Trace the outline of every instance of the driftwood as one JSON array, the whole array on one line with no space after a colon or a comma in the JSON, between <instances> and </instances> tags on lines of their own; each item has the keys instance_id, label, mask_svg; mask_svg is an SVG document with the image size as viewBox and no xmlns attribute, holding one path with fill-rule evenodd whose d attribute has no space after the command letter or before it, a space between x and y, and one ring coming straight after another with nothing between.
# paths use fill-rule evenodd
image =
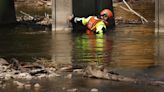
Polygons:
<instances>
[{"instance_id":1,"label":"driftwood","mask_svg":"<svg viewBox=\"0 0 164 92\"><path fill-rule=\"evenodd\" d=\"M45 16L36 16L38 15L33 16L23 11L20 11L20 13L24 16L18 16L17 19L18 23L31 26L36 26L40 27L38 26L47 27L51 27L51 23L52 19L51 20L50 15L45 13Z\"/></svg>"},{"instance_id":2,"label":"driftwood","mask_svg":"<svg viewBox=\"0 0 164 92\"><path fill-rule=\"evenodd\" d=\"M160 86L164 87L164 83L163 81L149 80L145 80L134 78L123 76L116 73L110 72L109 72L104 68L100 68L96 66L87 66L87 67L84 72L84 76L94 78L92 77L96 78L110 80L117 81L128 82L138 84L145 84L149 85Z\"/></svg>"},{"instance_id":3,"label":"driftwood","mask_svg":"<svg viewBox=\"0 0 164 92\"><path fill-rule=\"evenodd\" d=\"M26 68L33 69L42 69L43 67L44 66L33 64L26 64L28 65L23 65L22 68Z\"/></svg>"},{"instance_id":4,"label":"driftwood","mask_svg":"<svg viewBox=\"0 0 164 92\"><path fill-rule=\"evenodd\" d=\"M33 23L39 22L43 20L45 20L43 19L47 16L44 17L42 16L40 17L36 17L35 15L35 17L25 12L21 11L19 12L24 15L20 17L22 18L19 18L18 16L17 20L20 21L28 22Z\"/></svg>"},{"instance_id":5,"label":"driftwood","mask_svg":"<svg viewBox=\"0 0 164 92\"><path fill-rule=\"evenodd\" d=\"M129 8L127 9L124 7L120 7L123 9L130 12L134 13L136 15L141 18L142 23L146 22L147 24L148 20L135 11L129 6L125 0L123 0L124 4ZM129 9L129 10L128 11L128 9Z\"/></svg>"},{"instance_id":6,"label":"driftwood","mask_svg":"<svg viewBox=\"0 0 164 92\"><path fill-rule=\"evenodd\" d=\"M35 69L33 70L32 70L28 73L32 75L41 74L47 74L49 72L44 69Z\"/></svg>"},{"instance_id":7,"label":"driftwood","mask_svg":"<svg viewBox=\"0 0 164 92\"><path fill-rule=\"evenodd\" d=\"M24 79L31 80L33 78L51 78L57 76L61 76L55 73L56 72L56 68L50 67L46 67L40 64L29 62L19 62L17 59L13 58L12 58L9 63L9 65L6 65L6 61L5 63L3 59L2 64L4 65L0 65L0 80L4 80L5 78L5 80L16 79Z\"/></svg>"},{"instance_id":8,"label":"driftwood","mask_svg":"<svg viewBox=\"0 0 164 92\"><path fill-rule=\"evenodd\" d=\"M35 18L29 14L26 13L22 11L20 11L20 13L27 16L32 20Z\"/></svg>"}]
</instances>

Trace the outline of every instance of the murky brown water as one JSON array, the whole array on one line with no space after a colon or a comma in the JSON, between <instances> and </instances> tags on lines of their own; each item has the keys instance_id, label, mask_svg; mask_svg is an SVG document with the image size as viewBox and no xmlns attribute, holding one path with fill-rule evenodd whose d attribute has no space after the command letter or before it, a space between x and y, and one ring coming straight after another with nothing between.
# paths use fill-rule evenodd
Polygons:
<instances>
[{"instance_id":1,"label":"murky brown water","mask_svg":"<svg viewBox=\"0 0 164 92\"><path fill-rule=\"evenodd\" d=\"M21 61L31 61L35 58L41 58L39 57L56 60L58 64L59 63L63 63L84 64L95 61L102 64L106 65L115 72L123 75L132 77L137 78L142 78L159 80L163 80L164 73L163 72L164 68L164 64L162 60L162 56L157 47L159 47L157 43L158 39L154 34L154 25L118 25L115 29L108 33L103 36L97 35L87 35L84 33L58 33L54 34L49 31L30 29L25 30L16 28L17 29L1 29L0 38L0 56L9 59L15 57ZM75 76L71 79L67 79L58 77L53 79L45 80L47 79L41 80L36 80L26 81L33 83L39 82L42 86L39 90L34 88L28 89L22 89L16 88L12 84L8 84L6 88L0 88L0 92L66 92L67 89L74 88L78 88L82 92L89 92L93 88L99 89L99 92L132 92L130 91L139 92L163 92L163 88L139 84L136 84L117 82L107 80L95 79L82 78L79 76ZM159 39L161 41L163 41L164 36L161 35ZM159 57L155 56L158 55Z\"/></svg>"}]
</instances>

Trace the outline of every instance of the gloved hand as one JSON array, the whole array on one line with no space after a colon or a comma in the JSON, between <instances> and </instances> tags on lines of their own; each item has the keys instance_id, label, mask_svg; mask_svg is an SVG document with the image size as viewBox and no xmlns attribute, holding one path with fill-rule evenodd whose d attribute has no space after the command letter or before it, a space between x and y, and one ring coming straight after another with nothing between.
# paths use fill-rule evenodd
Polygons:
<instances>
[{"instance_id":1,"label":"gloved hand","mask_svg":"<svg viewBox=\"0 0 164 92\"><path fill-rule=\"evenodd\" d=\"M73 23L74 19L74 15L70 15L72 16L68 16L68 18L67 18L69 22Z\"/></svg>"}]
</instances>

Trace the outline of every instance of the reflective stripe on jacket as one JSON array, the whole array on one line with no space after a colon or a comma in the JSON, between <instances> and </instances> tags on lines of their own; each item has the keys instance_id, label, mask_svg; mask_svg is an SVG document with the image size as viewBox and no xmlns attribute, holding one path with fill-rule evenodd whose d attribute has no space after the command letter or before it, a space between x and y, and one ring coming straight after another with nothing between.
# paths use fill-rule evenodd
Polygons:
<instances>
[{"instance_id":1,"label":"reflective stripe on jacket","mask_svg":"<svg viewBox=\"0 0 164 92\"><path fill-rule=\"evenodd\" d=\"M96 31L96 24L101 21L101 20L94 16L92 16L89 20L86 26L88 27L88 29L95 31Z\"/></svg>"}]
</instances>

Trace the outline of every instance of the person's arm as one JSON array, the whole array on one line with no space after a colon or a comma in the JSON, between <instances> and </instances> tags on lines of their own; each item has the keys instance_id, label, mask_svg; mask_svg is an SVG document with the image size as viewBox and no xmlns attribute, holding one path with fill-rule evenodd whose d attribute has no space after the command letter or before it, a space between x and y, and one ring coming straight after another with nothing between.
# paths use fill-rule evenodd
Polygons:
<instances>
[{"instance_id":1,"label":"person's arm","mask_svg":"<svg viewBox=\"0 0 164 92\"><path fill-rule=\"evenodd\" d=\"M79 17L71 17L73 18L69 20L73 23L77 23L81 24L86 25L91 17L86 18L82 17L83 18Z\"/></svg>"}]
</instances>

